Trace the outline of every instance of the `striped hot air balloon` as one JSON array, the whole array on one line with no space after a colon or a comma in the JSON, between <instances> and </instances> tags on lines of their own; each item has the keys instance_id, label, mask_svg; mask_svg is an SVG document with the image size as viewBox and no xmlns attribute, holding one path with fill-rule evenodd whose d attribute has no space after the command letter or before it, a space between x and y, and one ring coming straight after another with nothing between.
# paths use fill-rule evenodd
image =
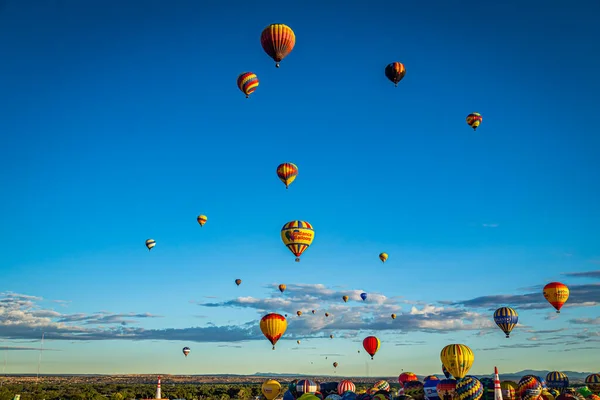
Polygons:
<instances>
[{"instance_id":1,"label":"striped hot air balloon","mask_svg":"<svg viewBox=\"0 0 600 400\"><path fill-rule=\"evenodd\" d=\"M312 243L315 235L313 227L311 224L305 221L296 220L285 223L281 230L281 237L283 242L296 257L296 262L300 262L300 257L303 253Z\"/></svg>"},{"instance_id":2,"label":"striped hot air balloon","mask_svg":"<svg viewBox=\"0 0 600 400\"><path fill-rule=\"evenodd\" d=\"M275 350L275 345L285 332L287 328L287 323L286 319L282 315L274 313L270 313L262 317L260 324L260 328L264 336L270 341L273 346L273 350Z\"/></svg>"},{"instance_id":3,"label":"striped hot air balloon","mask_svg":"<svg viewBox=\"0 0 600 400\"><path fill-rule=\"evenodd\" d=\"M155 247L156 243L157 242L153 239L147 239L145 243L145 244L149 251L153 248Z\"/></svg>"},{"instance_id":4,"label":"striped hot air balloon","mask_svg":"<svg viewBox=\"0 0 600 400\"><path fill-rule=\"evenodd\" d=\"M206 215L200 215L197 218L197 222L202 228L207 221L207 219L208 219Z\"/></svg>"},{"instance_id":5,"label":"striped hot air balloon","mask_svg":"<svg viewBox=\"0 0 600 400\"><path fill-rule=\"evenodd\" d=\"M567 286L559 282L552 282L544 286L543 293L545 298L557 311L555 312L560 313L561 308L565 304L569 297L569 290Z\"/></svg>"},{"instance_id":6,"label":"striped hot air balloon","mask_svg":"<svg viewBox=\"0 0 600 400\"><path fill-rule=\"evenodd\" d=\"M482 121L482 117L480 113L475 112L470 114L466 117L466 121L468 125L472 127L475 132L476 130L481 123Z\"/></svg>"},{"instance_id":7,"label":"striped hot air balloon","mask_svg":"<svg viewBox=\"0 0 600 400\"><path fill-rule=\"evenodd\" d=\"M375 383L373 387L374 388L379 391L386 391L386 392L390 390L390 384L386 381L384 380L380 380Z\"/></svg>"},{"instance_id":8,"label":"striped hot air balloon","mask_svg":"<svg viewBox=\"0 0 600 400\"><path fill-rule=\"evenodd\" d=\"M503 400L516 400L516 391L514 386L514 382L510 381L502 381L500 385L501 387L502 394Z\"/></svg>"},{"instance_id":9,"label":"striped hot air balloon","mask_svg":"<svg viewBox=\"0 0 600 400\"><path fill-rule=\"evenodd\" d=\"M296 39L294 31L289 26L282 24L271 24L264 29L261 34L261 45L263 49L276 63L276 67L280 68L280 63L293 49L295 45Z\"/></svg>"},{"instance_id":10,"label":"striped hot air balloon","mask_svg":"<svg viewBox=\"0 0 600 400\"><path fill-rule=\"evenodd\" d=\"M298 168L295 164L286 162L279 165L276 170L278 178L285 184L286 189L288 189L289 185L295 180L298 174Z\"/></svg>"},{"instance_id":11,"label":"striped hot air balloon","mask_svg":"<svg viewBox=\"0 0 600 400\"><path fill-rule=\"evenodd\" d=\"M464 378L472 366L474 359L474 355L472 351L468 346L461 344L452 344L443 348L440 355L441 360L446 369L451 373L454 378L459 379Z\"/></svg>"},{"instance_id":12,"label":"striped hot air balloon","mask_svg":"<svg viewBox=\"0 0 600 400\"><path fill-rule=\"evenodd\" d=\"M380 346L381 342L380 341L377 337L373 336L367 336L363 341L363 346L365 350L370 355L372 360L378 350Z\"/></svg>"},{"instance_id":13,"label":"striped hot air balloon","mask_svg":"<svg viewBox=\"0 0 600 400\"><path fill-rule=\"evenodd\" d=\"M437 384L436 388L439 398L443 400L449 400L455 398L457 381L454 379L443 379Z\"/></svg>"},{"instance_id":14,"label":"striped hot air balloon","mask_svg":"<svg viewBox=\"0 0 600 400\"><path fill-rule=\"evenodd\" d=\"M482 397L484 389L480 382L476 377L468 376L457 380L456 391L456 400L478 400Z\"/></svg>"},{"instance_id":15,"label":"striped hot air balloon","mask_svg":"<svg viewBox=\"0 0 600 400\"><path fill-rule=\"evenodd\" d=\"M388 257L389 257L387 253L383 252L379 254L379 258L383 264L384 263L387 261Z\"/></svg>"},{"instance_id":16,"label":"striped hot air balloon","mask_svg":"<svg viewBox=\"0 0 600 400\"><path fill-rule=\"evenodd\" d=\"M348 380L343 380L338 383L337 390L338 394L341 395L349 391L351 392L355 392L356 390L355 384L352 381Z\"/></svg>"},{"instance_id":17,"label":"striped hot air balloon","mask_svg":"<svg viewBox=\"0 0 600 400\"><path fill-rule=\"evenodd\" d=\"M282 294L286 289L286 285L284 284L280 284L278 287L278 288Z\"/></svg>"},{"instance_id":18,"label":"striped hot air balloon","mask_svg":"<svg viewBox=\"0 0 600 400\"><path fill-rule=\"evenodd\" d=\"M191 351L189 347L184 347L182 351L185 357L187 357L190 352Z\"/></svg>"},{"instance_id":19,"label":"striped hot air balloon","mask_svg":"<svg viewBox=\"0 0 600 400\"><path fill-rule=\"evenodd\" d=\"M317 383L311 380L307 380L305 379L306 380L301 380L297 382L296 387L296 393L300 395L302 394L309 393L313 393L313 394L318 391Z\"/></svg>"},{"instance_id":20,"label":"striped hot air balloon","mask_svg":"<svg viewBox=\"0 0 600 400\"><path fill-rule=\"evenodd\" d=\"M404 383L404 393L412 397L416 400L423 400L425 395L424 388L424 384L420 381L416 380L414 381L408 381Z\"/></svg>"},{"instance_id":21,"label":"striped hot air balloon","mask_svg":"<svg viewBox=\"0 0 600 400\"><path fill-rule=\"evenodd\" d=\"M600 374L595 373L595 374L588 375L585 380L585 382L587 386L593 394L600 394Z\"/></svg>"},{"instance_id":22,"label":"striped hot air balloon","mask_svg":"<svg viewBox=\"0 0 600 400\"><path fill-rule=\"evenodd\" d=\"M546 381L549 388L554 389L561 391L569 386L569 379L565 373L558 371L551 371L546 376Z\"/></svg>"},{"instance_id":23,"label":"striped hot air balloon","mask_svg":"<svg viewBox=\"0 0 600 400\"><path fill-rule=\"evenodd\" d=\"M237 81L237 85L240 90L245 94L247 99L256 89L259 85L259 80L256 74L252 72L243 72L238 76Z\"/></svg>"},{"instance_id":24,"label":"striped hot air balloon","mask_svg":"<svg viewBox=\"0 0 600 400\"><path fill-rule=\"evenodd\" d=\"M527 375L522 377L518 384L517 395L520 396L521 400L536 400L541 395L542 389L541 385L535 377L531 375Z\"/></svg>"},{"instance_id":25,"label":"striped hot air balloon","mask_svg":"<svg viewBox=\"0 0 600 400\"><path fill-rule=\"evenodd\" d=\"M501 307L496 310L493 317L494 321L497 325L505 334L508 339L511 332L518 322L518 316L517 312L513 309L509 307Z\"/></svg>"},{"instance_id":26,"label":"striped hot air balloon","mask_svg":"<svg viewBox=\"0 0 600 400\"><path fill-rule=\"evenodd\" d=\"M395 84L395 87L397 87L399 82L403 79L406 73L405 67L402 63L398 62L392 62L386 66L384 71L385 75L389 80Z\"/></svg>"}]
</instances>

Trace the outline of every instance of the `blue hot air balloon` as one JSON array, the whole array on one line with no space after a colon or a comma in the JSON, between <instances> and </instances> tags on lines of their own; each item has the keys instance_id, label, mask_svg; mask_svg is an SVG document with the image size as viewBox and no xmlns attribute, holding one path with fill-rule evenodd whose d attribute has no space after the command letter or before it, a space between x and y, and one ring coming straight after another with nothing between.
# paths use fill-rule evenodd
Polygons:
<instances>
[{"instance_id":1,"label":"blue hot air balloon","mask_svg":"<svg viewBox=\"0 0 600 400\"><path fill-rule=\"evenodd\" d=\"M360 296L364 302L367 298L367 293L364 293L364 292L360 294Z\"/></svg>"}]
</instances>

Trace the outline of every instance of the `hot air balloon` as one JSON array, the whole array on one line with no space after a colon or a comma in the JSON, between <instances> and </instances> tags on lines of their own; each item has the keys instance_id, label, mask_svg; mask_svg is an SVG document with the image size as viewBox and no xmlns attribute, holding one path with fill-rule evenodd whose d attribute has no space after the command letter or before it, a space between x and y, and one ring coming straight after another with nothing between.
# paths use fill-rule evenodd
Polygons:
<instances>
[{"instance_id":1,"label":"hot air balloon","mask_svg":"<svg viewBox=\"0 0 600 400\"><path fill-rule=\"evenodd\" d=\"M337 368L338 364L337 362L334 362L333 365L334 368Z\"/></svg>"},{"instance_id":2,"label":"hot air balloon","mask_svg":"<svg viewBox=\"0 0 600 400\"><path fill-rule=\"evenodd\" d=\"M374 356L380 347L380 341L377 337L373 336L367 336L363 341L363 346L364 348L371 357L372 360Z\"/></svg>"},{"instance_id":3,"label":"hot air balloon","mask_svg":"<svg viewBox=\"0 0 600 400\"><path fill-rule=\"evenodd\" d=\"M387 381L383 380L378 380L380 381L375 382L374 386L372 387L378 391L389 391L390 387L390 385Z\"/></svg>"},{"instance_id":4,"label":"hot air balloon","mask_svg":"<svg viewBox=\"0 0 600 400\"><path fill-rule=\"evenodd\" d=\"M281 230L281 237L283 242L296 257L296 262L300 262L300 257L305 250L310 246L314 238L314 230L311 224L305 221L296 220L286 223Z\"/></svg>"},{"instance_id":5,"label":"hot air balloon","mask_svg":"<svg viewBox=\"0 0 600 400\"><path fill-rule=\"evenodd\" d=\"M394 319L396 319L396 314L391 314L391 318Z\"/></svg>"},{"instance_id":6,"label":"hot air balloon","mask_svg":"<svg viewBox=\"0 0 600 400\"><path fill-rule=\"evenodd\" d=\"M483 378L479 378L479 380L482 386L483 390L482 400L494 400L495 396L494 387L494 380L488 377L481 377Z\"/></svg>"},{"instance_id":7,"label":"hot air balloon","mask_svg":"<svg viewBox=\"0 0 600 400\"><path fill-rule=\"evenodd\" d=\"M296 394L300 396L302 394L310 393L314 393L318 391L318 387L317 383L311 380L301 380L297 382L296 387Z\"/></svg>"},{"instance_id":8,"label":"hot air balloon","mask_svg":"<svg viewBox=\"0 0 600 400\"><path fill-rule=\"evenodd\" d=\"M568 299L569 295L569 290L567 286L559 282L552 282L544 286L543 292L545 299L555 308L557 313L560 313L560 310L565 303Z\"/></svg>"},{"instance_id":9,"label":"hot air balloon","mask_svg":"<svg viewBox=\"0 0 600 400\"><path fill-rule=\"evenodd\" d=\"M349 297L345 295L343 296L342 297L343 301L346 302L348 301Z\"/></svg>"},{"instance_id":10,"label":"hot air balloon","mask_svg":"<svg viewBox=\"0 0 600 400\"><path fill-rule=\"evenodd\" d=\"M478 400L482 397L483 393L483 387L478 379L474 377L469 376L457 380L456 389L456 400Z\"/></svg>"},{"instance_id":11,"label":"hot air balloon","mask_svg":"<svg viewBox=\"0 0 600 400\"><path fill-rule=\"evenodd\" d=\"M516 391L512 384L514 384L514 382L510 381L504 381L502 382L501 383L501 388L503 399L504 400L516 400Z\"/></svg>"},{"instance_id":12,"label":"hot air balloon","mask_svg":"<svg viewBox=\"0 0 600 400\"><path fill-rule=\"evenodd\" d=\"M451 375L443 364L442 365L442 371L446 378L447 379L449 379Z\"/></svg>"},{"instance_id":13,"label":"hot air balloon","mask_svg":"<svg viewBox=\"0 0 600 400\"><path fill-rule=\"evenodd\" d=\"M157 242L153 239L147 239L145 243L145 244L149 251L153 248L155 247L156 243Z\"/></svg>"},{"instance_id":14,"label":"hot air balloon","mask_svg":"<svg viewBox=\"0 0 600 400\"><path fill-rule=\"evenodd\" d=\"M253 93L259 85L259 81L255 73L249 72L243 72L238 76L237 81L237 85L240 90L246 95L246 98L249 98L249 95Z\"/></svg>"},{"instance_id":15,"label":"hot air balloon","mask_svg":"<svg viewBox=\"0 0 600 400\"><path fill-rule=\"evenodd\" d=\"M588 375L585 380L585 383L592 393L597 395L600 394L600 374L594 373L595 374Z\"/></svg>"},{"instance_id":16,"label":"hot air balloon","mask_svg":"<svg viewBox=\"0 0 600 400\"><path fill-rule=\"evenodd\" d=\"M280 284L278 287L280 291L281 292L283 293L286 289L286 285L284 284Z\"/></svg>"},{"instance_id":17,"label":"hot air balloon","mask_svg":"<svg viewBox=\"0 0 600 400\"><path fill-rule=\"evenodd\" d=\"M333 339L334 337L334 336L332 333L329 337L331 338L329 339Z\"/></svg>"},{"instance_id":18,"label":"hot air balloon","mask_svg":"<svg viewBox=\"0 0 600 400\"><path fill-rule=\"evenodd\" d=\"M295 180L298 174L298 168L295 164L291 163L281 163L277 168L277 175L281 181L285 184L287 190L291 183Z\"/></svg>"},{"instance_id":19,"label":"hot air balloon","mask_svg":"<svg viewBox=\"0 0 600 400\"><path fill-rule=\"evenodd\" d=\"M303 315L302 314L302 311L298 311L295 313L299 316Z\"/></svg>"},{"instance_id":20,"label":"hot air balloon","mask_svg":"<svg viewBox=\"0 0 600 400\"><path fill-rule=\"evenodd\" d=\"M497 325L505 334L508 339L511 332L518 322L518 316L517 312L513 309L509 307L501 307L496 310L494 314L494 321Z\"/></svg>"},{"instance_id":21,"label":"hot air balloon","mask_svg":"<svg viewBox=\"0 0 600 400\"><path fill-rule=\"evenodd\" d=\"M394 62L387 65L385 69L385 75L390 81L394 83L396 87L400 81L404 78L406 72L405 68L403 64L399 62Z\"/></svg>"},{"instance_id":22,"label":"hot air balloon","mask_svg":"<svg viewBox=\"0 0 600 400\"><path fill-rule=\"evenodd\" d=\"M428 375L423 378L423 382L425 382L429 380L434 380L439 381L439 378L435 375Z\"/></svg>"},{"instance_id":23,"label":"hot air balloon","mask_svg":"<svg viewBox=\"0 0 600 400\"><path fill-rule=\"evenodd\" d=\"M441 352L440 357L443 364L452 375L457 380L465 377L472 365L474 360L474 355L472 351L468 346L461 344L452 344L444 347Z\"/></svg>"},{"instance_id":24,"label":"hot air balloon","mask_svg":"<svg viewBox=\"0 0 600 400\"><path fill-rule=\"evenodd\" d=\"M455 398L456 390L456 385L457 383L455 379L443 379L437 384L436 388L439 398L443 400L451 400Z\"/></svg>"},{"instance_id":25,"label":"hot air balloon","mask_svg":"<svg viewBox=\"0 0 600 400\"><path fill-rule=\"evenodd\" d=\"M300 344L302 342L299 340L297 340L297 344Z\"/></svg>"},{"instance_id":26,"label":"hot air balloon","mask_svg":"<svg viewBox=\"0 0 600 400\"><path fill-rule=\"evenodd\" d=\"M325 312L325 316L328 317L329 317L329 313Z\"/></svg>"},{"instance_id":27,"label":"hot air balloon","mask_svg":"<svg viewBox=\"0 0 600 400\"><path fill-rule=\"evenodd\" d=\"M557 389L561 391L569 386L569 380L566 374L559 371L552 371L547 374L546 380L548 387L553 389Z\"/></svg>"},{"instance_id":28,"label":"hot air balloon","mask_svg":"<svg viewBox=\"0 0 600 400\"><path fill-rule=\"evenodd\" d=\"M440 381L437 377L433 376L436 379L424 379L424 384L423 389L425 397L428 400L440 400L440 397L438 396L437 389L437 385L438 385Z\"/></svg>"},{"instance_id":29,"label":"hot air balloon","mask_svg":"<svg viewBox=\"0 0 600 400\"><path fill-rule=\"evenodd\" d=\"M187 357L190 352L191 351L189 347L184 347L182 351L185 357Z\"/></svg>"},{"instance_id":30,"label":"hot air balloon","mask_svg":"<svg viewBox=\"0 0 600 400\"><path fill-rule=\"evenodd\" d=\"M197 217L197 221L202 228L207 221L207 216L205 215L200 215Z\"/></svg>"},{"instance_id":31,"label":"hot air balloon","mask_svg":"<svg viewBox=\"0 0 600 400\"><path fill-rule=\"evenodd\" d=\"M409 381L404 384L404 393L412 397L416 400L423 400L425 395L424 390L424 384L421 382L417 380L418 381Z\"/></svg>"},{"instance_id":32,"label":"hot air balloon","mask_svg":"<svg viewBox=\"0 0 600 400\"><path fill-rule=\"evenodd\" d=\"M347 392L355 392L356 388L354 383L352 381L348 380L343 380L339 382L337 387L337 391L339 395L342 395Z\"/></svg>"},{"instance_id":33,"label":"hot air balloon","mask_svg":"<svg viewBox=\"0 0 600 400\"><path fill-rule=\"evenodd\" d=\"M271 379L264 382L261 389L263 394L267 400L272 400L276 398L280 394L281 390L281 386L279 382Z\"/></svg>"},{"instance_id":34,"label":"hot air balloon","mask_svg":"<svg viewBox=\"0 0 600 400\"><path fill-rule=\"evenodd\" d=\"M541 395L542 389L541 385L535 377L531 375L527 375L522 377L518 384L517 393L520 396L521 400L536 400Z\"/></svg>"},{"instance_id":35,"label":"hot air balloon","mask_svg":"<svg viewBox=\"0 0 600 400\"><path fill-rule=\"evenodd\" d=\"M470 114L466 117L466 123L474 129L472 130L476 130L479 125L480 125L482 121L482 117L480 113L475 112Z\"/></svg>"},{"instance_id":36,"label":"hot air balloon","mask_svg":"<svg viewBox=\"0 0 600 400\"><path fill-rule=\"evenodd\" d=\"M541 400L555 400L555 398L550 392L546 390L542 390L542 392L540 396L541 398ZM591 400L593 399L589 399L587 400ZM600 400L600 398L598 399Z\"/></svg>"},{"instance_id":37,"label":"hot air balloon","mask_svg":"<svg viewBox=\"0 0 600 400\"><path fill-rule=\"evenodd\" d=\"M367 297L367 293L364 293L364 292L360 294L361 299L364 301L366 301Z\"/></svg>"},{"instance_id":38,"label":"hot air balloon","mask_svg":"<svg viewBox=\"0 0 600 400\"><path fill-rule=\"evenodd\" d=\"M242 282L242 280L240 279L236 279L235 282L235 283L238 287Z\"/></svg>"},{"instance_id":39,"label":"hot air balloon","mask_svg":"<svg viewBox=\"0 0 600 400\"><path fill-rule=\"evenodd\" d=\"M410 372L402 372L404 373L400 374L398 380L399 382L403 387L406 382L414 381L418 381L418 377L414 373Z\"/></svg>"},{"instance_id":40,"label":"hot air balloon","mask_svg":"<svg viewBox=\"0 0 600 400\"><path fill-rule=\"evenodd\" d=\"M292 29L286 25L282 24L271 24L262 31L261 38L261 44L264 50L276 63L276 67L280 68L280 63L293 49L295 45L295 35Z\"/></svg>"},{"instance_id":41,"label":"hot air balloon","mask_svg":"<svg viewBox=\"0 0 600 400\"><path fill-rule=\"evenodd\" d=\"M385 263L388 258L388 254L384 252L383 252L379 254L379 259L383 262L381 263Z\"/></svg>"},{"instance_id":42,"label":"hot air balloon","mask_svg":"<svg viewBox=\"0 0 600 400\"><path fill-rule=\"evenodd\" d=\"M273 350L275 350L275 345L277 342L285 332L287 328L287 322L285 318L279 314L274 313L270 313L262 317L260 324L260 328L264 336L271 342L273 346Z\"/></svg>"},{"instance_id":43,"label":"hot air balloon","mask_svg":"<svg viewBox=\"0 0 600 400\"><path fill-rule=\"evenodd\" d=\"M316 310L312 310L312 314L315 314Z\"/></svg>"}]
</instances>

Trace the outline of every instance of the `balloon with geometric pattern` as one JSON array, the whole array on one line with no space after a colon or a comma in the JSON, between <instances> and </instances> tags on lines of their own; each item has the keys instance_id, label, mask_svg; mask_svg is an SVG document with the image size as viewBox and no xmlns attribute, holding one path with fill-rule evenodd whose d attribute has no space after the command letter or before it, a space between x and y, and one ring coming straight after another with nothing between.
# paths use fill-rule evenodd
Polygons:
<instances>
[{"instance_id":1,"label":"balloon with geometric pattern","mask_svg":"<svg viewBox=\"0 0 600 400\"><path fill-rule=\"evenodd\" d=\"M300 262L300 257L303 253L313 242L315 233L311 224L305 221L295 220L284 224L281 230L281 238L286 247L296 256L295 262Z\"/></svg>"},{"instance_id":2,"label":"balloon with geometric pattern","mask_svg":"<svg viewBox=\"0 0 600 400\"><path fill-rule=\"evenodd\" d=\"M246 98L249 98L249 95L253 93L259 85L259 81L255 73L249 72L244 72L238 76L237 81L237 85L240 90L246 95Z\"/></svg>"},{"instance_id":3,"label":"balloon with geometric pattern","mask_svg":"<svg viewBox=\"0 0 600 400\"><path fill-rule=\"evenodd\" d=\"M456 400L478 400L482 397L483 393L483 388L480 382L476 377L468 376L457 380L456 391Z\"/></svg>"},{"instance_id":4,"label":"balloon with geometric pattern","mask_svg":"<svg viewBox=\"0 0 600 400\"><path fill-rule=\"evenodd\" d=\"M295 164L286 162L278 165L276 172L278 177L285 185L287 190L291 183L295 180L298 174L298 168Z\"/></svg>"},{"instance_id":5,"label":"balloon with geometric pattern","mask_svg":"<svg viewBox=\"0 0 600 400\"><path fill-rule=\"evenodd\" d=\"M466 121L468 125L472 127L475 132L476 130L481 123L482 121L482 117L480 113L475 112L470 114L466 117Z\"/></svg>"}]
</instances>

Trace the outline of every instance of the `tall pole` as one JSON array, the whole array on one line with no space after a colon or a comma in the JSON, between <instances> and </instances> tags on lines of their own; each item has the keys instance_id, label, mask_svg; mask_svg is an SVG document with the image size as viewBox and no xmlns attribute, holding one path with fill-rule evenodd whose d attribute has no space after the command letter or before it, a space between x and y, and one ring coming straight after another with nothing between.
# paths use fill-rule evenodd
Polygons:
<instances>
[{"instance_id":1,"label":"tall pole","mask_svg":"<svg viewBox=\"0 0 600 400\"><path fill-rule=\"evenodd\" d=\"M41 340L40 350L38 364L37 368L36 385L39 380L39 374L41 361L42 357L43 345L45 332L43 332Z\"/></svg>"}]
</instances>

